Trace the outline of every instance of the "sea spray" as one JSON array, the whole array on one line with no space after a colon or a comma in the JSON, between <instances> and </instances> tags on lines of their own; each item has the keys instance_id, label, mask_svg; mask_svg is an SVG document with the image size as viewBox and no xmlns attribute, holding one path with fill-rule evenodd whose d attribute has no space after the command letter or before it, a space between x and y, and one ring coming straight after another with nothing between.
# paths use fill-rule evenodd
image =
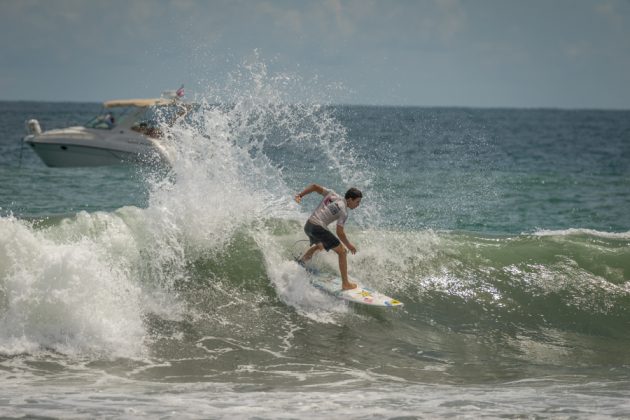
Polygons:
<instances>
[{"instance_id":1,"label":"sea spray","mask_svg":"<svg viewBox=\"0 0 630 420\"><path fill-rule=\"evenodd\" d=\"M140 354L143 348L144 329L142 325L141 290L129 277L128 266L116 262L117 258L99 243L104 238L83 236L79 239L65 240L63 231L65 227L36 231L25 223L13 218L1 218L0 225L0 272L2 298L0 302L2 314L0 321L0 351L5 354L30 353L48 349L67 354L91 354L129 356ZM82 225L90 224L88 215L80 215Z\"/></svg>"},{"instance_id":2,"label":"sea spray","mask_svg":"<svg viewBox=\"0 0 630 420\"><path fill-rule=\"evenodd\" d=\"M283 174L307 162L302 179L344 187L351 185L368 186L370 175L347 142L347 132L321 104L298 104L286 102L278 85L291 80L285 75L269 75L264 64L243 67L252 90L238 90L223 105L214 105L204 98L173 126L163 125L167 146L172 156L172 168L167 175L145 172L149 190L146 208L126 207L110 213L82 213L36 227L12 218L2 218L3 228L14 232L4 236L2 261L3 303L2 333L8 353L50 348L65 354L78 354L98 351L108 356L141 354L153 339L151 332L161 331L167 320L183 323L209 319L203 313L215 313L217 324L242 325L236 312L210 312L207 304L242 298L242 306L247 307L260 298L269 299L268 287L272 283L285 303L306 309L302 313L327 322L326 307L344 312L346 308L319 297L309 303L309 295L320 296L301 281L297 266L285 258L281 243L273 236L273 220L304 218L291 196L298 183ZM234 272L220 269L238 253L232 244L240 238L252 237L265 266L252 264L251 278L234 278ZM327 173L309 173L312 159L327 167ZM253 292L242 290L244 283L256 282ZM303 288L296 294L293 288L301 283Z\"/></svg>"},{"instance_id":3,"label":"sea spray","mask_svg":"<svg viewBox=\"0 0 630 420\"><path fill-rule=\"evenodd\" d=\"M298 104L285 102L277 85L278 81L287 82L287 77L268 76L265 65L245 66L252 84L251 91L240 91L225 104L216 105L203 98L188 114L172 127L168 127L173 164L167 182L161 181L153 184L146 214L165 231L164 235L183 245L180 264L186 265L197 259L218 258L230 244L239 229L249 229L257 235L258 244L265 256L267 273L274 282L289 274L278 274L272 265L278 263L276 255L268 255L281 247L268 232L268 221L275 219L303 219L291 197L295 189L304 187L283 174L306 164L303 175L311 182L330 183L343 189L351 185L369 187L371 174L347 143L347 132L325 108L318 104ZM362 215L377 214L378 201L374 200L362 209ZM326 173L318 172L306 173L313 161L328 166ZM183 266L177 269L182 273L187 273ZM298 233L302 231L299 224L296 228ZM287 289L275 283L282 291Z\"/></svg>"},{"instance_id":4,"label":"sea spray","mask_svg":"<svg viewBox=\"0 0 630 420\"><path fill-rule=\"evenodd\" d=\"M267 274L277 291L279 298L286 304L294 308L302 315L317 322L330 323L337 322L335 314L347 313L349 309L345 303L319 290L309 282L308 275L302 266L298 265L290 253L295 251L295 241L300 239L299 233L281 237L270 235L266 232L257 232L255 236L256 243L263 252L265 259L265 269ZM293 241L293 246L286 245Z\"/></svg>"}]
</instances>

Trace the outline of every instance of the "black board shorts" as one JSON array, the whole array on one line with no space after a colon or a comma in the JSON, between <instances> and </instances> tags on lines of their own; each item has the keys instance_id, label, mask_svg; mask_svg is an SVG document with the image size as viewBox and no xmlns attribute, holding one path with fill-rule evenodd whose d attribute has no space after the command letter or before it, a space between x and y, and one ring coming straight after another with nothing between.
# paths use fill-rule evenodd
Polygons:
<instances>
[{"instance_id":1,"label":"black board shorts","mask_svg":"<svg viewBox=\"0 0 630 420\"><path fill-rule=\"evenodd\" d=\"M339 239L328 230L320 226L307 221L304 227L305 232L309 238L311 245L322 243L326 252L340 245Z\"/></svg>"}]
</instances>

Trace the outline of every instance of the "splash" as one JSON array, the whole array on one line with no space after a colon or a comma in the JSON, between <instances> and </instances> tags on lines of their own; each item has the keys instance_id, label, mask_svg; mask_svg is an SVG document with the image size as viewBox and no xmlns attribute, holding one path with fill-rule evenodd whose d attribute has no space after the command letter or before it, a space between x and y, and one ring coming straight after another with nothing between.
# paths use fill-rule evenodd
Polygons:
<instances>
[{"instance_id":1,"label":"splash","mask_svg":"<svg viewBox=\"0 0 630 420\"><path fill-rule=\"evenodd\" d=\"M228 320L224 314L211 321L202 315L210 303L220 301L209 294L242 297L245 304L254 305L271 282L282 303L297 308L301 314L319 322L334 322L329 313L346 313L346 308L314 291L300 279L297 266L288 260L276 230L290 220L303 220L305 216L291 199L293 192L308 182L368 186L372 177L347 143L347 132L324 103L292 103L286 95L295 85L307 90L301 78L281 73L271 74L263 61L244 62L226 87L207 91L174 126L163 125L173 166L168 175L147 175L149 195L147 208L126 207L110 213L81 213L42 228L10 217L0 218L0 287L2 299L0 309L0 353L11 354L51 350L65 354L98 354L113 357L145 354L156 330L149 320L189 322L199 319L226 325L242 322L237 315ZM238 270L224 266L241 252L245 254ZM254 284L254 294L242 290L247 281ZM313 161L326 172L314 171ZM300 235L299 223L290 225ZM244 273L243 266L253 267Z\"/></svg>"},{"instance_id":2,"label":"splash","mask_svg":"<svg viewBox=\"0 0 630 420\"><path fill-rule=\"evenodd\" d=\"M140 310L141 289L129 279L130 267L113 259L114 255L109 251L113 246L119 253L130 249L126 243L128 236L123 225L112 226L107 233L96 239L81 235L80 230L87 225L96 228L100 218L81 213L74 222L66 222L57 229L38 231L26 224L13 218L0 218L0 280L0 289L2 317L0 321L0 353L11 354L49 350L67 354L94 353L121 356L141 354L144 332ZM69 239L65 234L68 229L74 231Z\"/></svg>"},{"instance_id":3,"label":"splash","mask_svg":"<svg viewBox=\"0 0 630 420\"><path fill-rule=\"evenodd\" d=\"M278 272L274 267L283 266L276 252L284 246L275 240L269 225L274 220L303 219L299 209L292 200L293 193L310 181L345 186L351 185L368 186L371 181L370 173L348 144L348 133L326 106L318 103L295 103L288 100L285 92L293 90L288 86L303 81L286 74L270 74L264 62L245 62L227 86L217 90L210 89L189 114L169 129L173 162L172 171L167 181L153 183L147 213L150 219L157 221L164 231L163 238L172 238L172 242L181 245L169 264L218 256L228 247L238 231L243 230L253 233L266 261L267 273L281 294L289 290L285 283L291 267ZM374 214L376 205L374 201L359 216ZM178 248L165 243L162 248ZM304 300L294 296L292 302ZM177 270L186 273L184 265ZM216 104L220 97L224 102Z\"/></svg>"}]
</instances>

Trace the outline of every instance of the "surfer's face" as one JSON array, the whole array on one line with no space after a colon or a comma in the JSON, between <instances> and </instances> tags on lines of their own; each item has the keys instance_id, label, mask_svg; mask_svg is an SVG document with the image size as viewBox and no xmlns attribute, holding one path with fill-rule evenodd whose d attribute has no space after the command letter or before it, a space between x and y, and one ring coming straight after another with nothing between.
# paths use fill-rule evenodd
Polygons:
<instances>
[{"instance_id":1,"label":"surfer's face","mask_svg":"<svg viewBox=\"0 0 630 420\"><path fill-rule=\"evenodd\" d=\"M357 208L360 204L361 200L360 196L359 198L354 198L347 199L347 204L348 208L353 209Z\"/></svg>"}]
</instances>

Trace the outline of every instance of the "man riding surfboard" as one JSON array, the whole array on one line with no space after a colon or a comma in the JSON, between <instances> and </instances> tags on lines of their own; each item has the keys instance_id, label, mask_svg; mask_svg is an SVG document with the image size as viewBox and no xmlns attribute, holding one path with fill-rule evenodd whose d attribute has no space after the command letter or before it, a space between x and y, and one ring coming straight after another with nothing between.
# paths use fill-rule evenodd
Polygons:
<instances>
[{"instance_id":1,"label":"man riding surfboard","mask_svg":"<svg viewBox=\"0 0 630 420\"><path fill-rule=\"evenodd\" d=\"M310 184L301 192L295 195L295 200L299 205L303 197L313 192L317 192L324 197L320 203L310 216L304 227L305 232L309 238L311 246L297 262L303 265L312 258L315 253L322 250L332 250L337 253L339 260L339 267L343 290L353 289L358 286L348 280L347 269L347 250L355 254L357 249L348 239L343 228L348 217L348 209L354 209L359 206L362 198L362 192L355 188L350 188L343 198L333 191L316 184ZM336 231L337 237L328 229L328 225L337 220Z\"/></svg>"}]
</instances>

